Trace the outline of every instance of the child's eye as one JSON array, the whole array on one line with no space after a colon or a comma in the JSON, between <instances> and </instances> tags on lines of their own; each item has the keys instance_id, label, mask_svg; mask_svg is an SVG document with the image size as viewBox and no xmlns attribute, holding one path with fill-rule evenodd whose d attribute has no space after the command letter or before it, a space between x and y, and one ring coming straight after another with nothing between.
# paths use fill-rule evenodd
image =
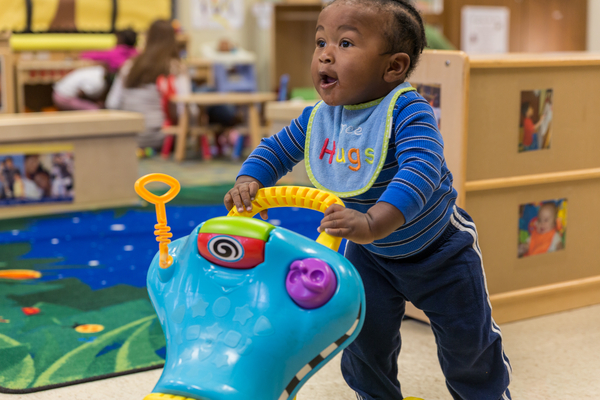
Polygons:
<instances>
[{"instance_id":1,"label":"child's eye","mask_svg":"<svg viewBox=\"0 0 600 400\"><path fill-rule=\"evenodd\" d=\"M340 47L345 48L351 47L352 45L353 44L346 40L343 40L342 42L341 40Z\"/></svg>"},{"instance_id":2,"label":"child's eye","mask_svg":"<svg viewBox=\"0 0 600 400\"><path fill-rule=\"evenodd\" d=\"M325 41L323 40L317 40L316 45L321 48L325 47Z\"/></svg>"}]
</instances>

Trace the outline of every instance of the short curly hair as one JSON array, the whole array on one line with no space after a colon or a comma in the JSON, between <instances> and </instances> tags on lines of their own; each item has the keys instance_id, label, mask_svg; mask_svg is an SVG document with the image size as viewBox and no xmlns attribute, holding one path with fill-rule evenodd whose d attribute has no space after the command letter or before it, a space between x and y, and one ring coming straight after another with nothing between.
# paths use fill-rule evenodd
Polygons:
<instances>
[{"instance_id":1,"label":"short curly hair","mask_svg":"<svg viewBox=\"0 0 600 400\"><path fill-rule=\"evenodd\" d=\"M420 56L427 45L424 25L423 20L418 10L412 5L410 0L334 0L325 7L337 3L350 3L372 7L376 7L379 11L393 16L383 29L383 33L388 43L388 48L384 54L405 53L410 57L410 65L407 71L406 76L410 75L419 62Z\"/></svg>"}]
</instances>

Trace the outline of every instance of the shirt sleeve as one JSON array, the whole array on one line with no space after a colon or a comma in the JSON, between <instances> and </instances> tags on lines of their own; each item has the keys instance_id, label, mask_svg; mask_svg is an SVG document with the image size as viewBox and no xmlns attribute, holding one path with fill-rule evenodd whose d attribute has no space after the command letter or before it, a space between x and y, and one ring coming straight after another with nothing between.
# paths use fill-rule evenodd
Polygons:
<instances>
[{"instance_id":1,"label":"shirt sleeve","mask_svg":"<svg viewBox=\"0 0 600 400\"><path fill-rule=\"evenodd\" d=\"M300 117L292 121L290 125L286 127L276 134L268 138L263 138L260 143L243 164L238 176L246 175L254 178L261 182L265 187L272 186L284 175L292 170L293 166L300 162L304 159L304 153L307 125L313 108L312 106L304 109Z\"/></svg>"},{"instance_id":2,"label":"shirt sleeve","mask_svg":"<svg viewBox=\"0 0 600 400\"><path fill-rule=\"evenodd\" d=\"M396 106L399 110L394 121L392 137L395 147L395 154L398 164L398 171L378 201L382 201L392 204L401 211L406 221L409 222L421 212L442 180L442 170L445 164L443 152L443 139L438 129L435 117L430 105L423 98L413 93L406 95L410 100L404 107L399 107L399 103L404 96L400 96Z\"/></svg>"},{"instance_id":3,"label":"shirt sleeve","mask_svg":"<svg viewBox=\"0 0 600 400\"><path fill-rule=\"evenodd\" d=\"M127 77L132 64L131 62L126 62L116 76L107 95L105 102L105 107L108 109L119 109L121 108L124 85L125 81Z\"/></svg>"}]
</instances>

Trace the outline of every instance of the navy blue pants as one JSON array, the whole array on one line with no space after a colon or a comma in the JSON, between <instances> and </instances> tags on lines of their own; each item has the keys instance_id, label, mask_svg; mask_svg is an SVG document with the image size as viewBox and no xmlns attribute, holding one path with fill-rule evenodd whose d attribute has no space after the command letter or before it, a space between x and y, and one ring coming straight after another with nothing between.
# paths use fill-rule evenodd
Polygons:
<instances>
[{"instance_id":1,"label":"navy blue pants","mask_svg":"<svg viewBox=\"0 0 600 400\"><path fill-rule=\"evenodd\" d=\"M397 400L403 398L399 381L397 361L401 346L400 327L405 311L406 299L428 315L437 344L439 361L450 393L457 400L510 400L509 386L512 369L508 359L504 353L500 329L492 319L490 306L475 226L466 212L456 208L449 225L441 237L420 253L408 259L392 260L376 256L359 245L348 242L345 255L359 271L364 283L366 294L366 306L365 323L356 340L344 351L342 359L342 373L349 386L363 399Z\"/></svg>"}]
</instances>

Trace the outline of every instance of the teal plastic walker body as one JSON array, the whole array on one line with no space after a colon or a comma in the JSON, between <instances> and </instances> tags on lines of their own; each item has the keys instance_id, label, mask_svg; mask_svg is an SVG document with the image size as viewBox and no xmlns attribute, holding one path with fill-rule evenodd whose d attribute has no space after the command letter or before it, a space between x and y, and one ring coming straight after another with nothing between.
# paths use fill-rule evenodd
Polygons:
<instances>
[{"instance_id":1,"label":"teal plastic walker body","mask_svg":"<svg viewBox=\"0 0 600 400\"><path fill-rule=\"evenodd\" d=\"M164 371L152 393L145 400L173 399L224 400L276 400L293 399L300 388L311 376L355 339L364 321L365 298L363 285L358 273L351 263L336 251L335 243L328 247L291 231L257 219L236 216L215 218L198 225L190 235L167 244L170 264L165 261L167 256L159 252L151 263L147 279L148 290L168 343ZM269 207L260 204L263 199L269 201L264 192L257 197L254 213ZM157 240L164 242L165 230L158 219ZM282 202L280 193L272 192L275 200Z\"/></svg>"}]
</instances>

